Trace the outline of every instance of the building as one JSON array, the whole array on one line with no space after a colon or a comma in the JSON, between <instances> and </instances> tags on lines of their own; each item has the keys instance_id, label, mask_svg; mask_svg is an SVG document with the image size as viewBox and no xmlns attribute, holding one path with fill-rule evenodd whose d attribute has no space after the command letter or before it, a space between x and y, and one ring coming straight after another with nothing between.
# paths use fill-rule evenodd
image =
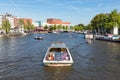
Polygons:
<instances>
[{"instance_id":1,"label":"building","mask_svg":"<svg viewBox=\"0 0 120 80\"><path fill-rule=\"evenodd\" d=\"M11 26L11 28L14 28L15 27L14 22L14 18L16 18L16 17L11 15L11 14L6 13L5 15L0 15L0 29L2 25L2 21L3 19L7 19L9 22Z\"/></svg>"},{"instance_id":2,"label":"building","mask_svg":"<svg viewBox=\"0 0 120 80\"><path fill-rule=\"evenodd\" d=\"M34 21L31 23L35 26L34 27L38 28L36 27L41 27L42 25L41 26L41 21Z\"/></svg>"},{"instance_id":3,"label":"building","mask_svg":"<svg viewBox=\"0 0 120 80\"><path fill-rule=\"evenodd\" d=\"M60 19L49 18L48 20L47 18L47 23L50 25L59 25L66 26L70 26L71 23L69 22L64 22Z\"/></svg>"},{"instance_id":4,"label":"building","mask_svg":"<svg viewBox=\"0 0 120 80\"><path fill-rule=\"evenodd\" d=\"M25 26L29 25L28 24L32 25L32 19L28 18L18 18L18 21L22 20Z\"/></svg>"},{"instance_id":5,"label":"building","mask_svg":"<svg viewBox=\"0 0 120 80\"><path fill-rule=\"evenodd\" d=\"M2 21L3 19L7 19L9 21L10 25L10 32L14 32L15 31L20 32L21 30L24 31L23 29L23 25L20 25L20 20L22 20L22 22L24 25L25 26L29 25L27 24L32 25L32 19L28 18L19 18L10 14L6 13L5 15L0 15L0 31L4 32L6 31L2 30Z\"/></svg>"},{"instance_id":6,"label":"building","mask_svg":"<svg viewBox=\"0 0 120 80\"><path fill-rule=\"evenodd\" d=\"M16 17L10 14L6 13L5 15L0 15L0 32L6 33L4 32L6 31L2 29L2 21L3 19L7 19L8 20L10 24L10 28L12 29L15 28L14 22L14 18L16 18Z\"/></svg>"}]
</instances>

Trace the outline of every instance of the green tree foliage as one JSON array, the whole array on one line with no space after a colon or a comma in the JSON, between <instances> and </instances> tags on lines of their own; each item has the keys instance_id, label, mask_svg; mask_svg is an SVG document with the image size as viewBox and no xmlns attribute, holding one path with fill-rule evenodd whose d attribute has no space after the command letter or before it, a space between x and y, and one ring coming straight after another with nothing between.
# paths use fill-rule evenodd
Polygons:
<instances>
[{"instance_id":1,"label":"green tree foliage","mask_svg":"<svg viewBox=\"0 0 120 80\"><path fill-rule=\"evenodd\" d=\"M30 31L28 30L33 30L34 29L34 25L31 24L29 20L27 20L26 25L23 20L24 19L19 19L19 23L18 21L19 26L25 28L23 29Z\"/></svg>"},{"instance_id":2,"label":"green tree foliage","mask_svg":"<svg viewBox=\"0 0 120 80\"><path fill-rule=\"evenodd\" d=\"M66 30L66 27L64 26L62 26L63 30Z\"/></svg>"},{"instance_id":3,"label":"green tree foliage","mask_svg":"<svg viewBox=\"0 0 120 80\"><path fill-rule=\"evenodd\" d=\"M82 31L84 28L84 24L79 24L74 26L75 31Z\"/></svg>"},{"instance_id":4,"label":"green tree foliage","mask_svg":"<svg viewBox=\"0 0 120 80\"><path fill-rule=\"evenodd\" d=\"M31 26L31 30L35 30L33 29L35 28L33 24Z\"/></svg>"},{"instance_id":5,"label":"green tree foliage","mask_svg":"<svg viewBox=\"0 0 120 80\"><path fill-rule=\"evenodd\" d=\"M55 30L68 30L68 26L56 25L51 25L53 26L49 26L49 29L50 31Z\"/></svg>"},{"instance_id":6,"label":"green tree foliage","mask_svg":"<svg viewBox=\"0 0 120 80\"><path fill-rule=\"evenodd\" d=\"M19 26L21 26L25 25L24 21L22 20L24 19L19 19L19 23L18 21Z\"/></svg>"},{"instance_id":7,"label":"green tree foliage","mask_svg":"<svg viewBox=\"0 0 120 80\"><path fill-rule=\"evenodd\" d=\"M50 26L49 30L51 31L56 30L56 26L54 25L52 26Z\"/></svg>"},{"instance_id":8,"label":"green tree foliage","mask_svg":"<svg viewBox=\"0 0 120 80\"><path fill-rule=\"evenodd\" d=\"M62 28L62 25L58 25L57 28L59 30L63 29Z\"/></svg>"},{"instance_id":9,"label":"green tree foliage","mask_svg":"<svg viewBox=\"0 0 120 80\"><path fill-rule=\"evenodd\" d=\"M94 17L91 21L91 26L92 26L94 30L95 28L98 32L105 27L105 22L106 24L105 20L107 19L107 14L102 14L104 13L100 14L99 14Z\"/></svg>"},{"instance_id":10,"label":"green tree foliage","mask_svg":"<svg viewBox=\"0 0 120 80\"><path fill-rule=\"evenodd\" d=\"M25 27L26 27L26 30L31 30L31 24L29 20L27 20L27 23Z\"/></svg>"},{"instance_id":11,"label":"green tree foliage","mask_svg":"<svg viewBox=\"0 0 120 80\"><path fill-rule=\"evenodd\" d=\"M112 11L111 12L109 15L109 23L112 25L109 25L113 27L116 26L120 26L120 13L117 13L119 12L115 9Z\"/></svg>"},{"instance_id":12,"label":"green tree foliage","mask_svg":"<svg viewBox=\"0 0 120 80\"><path fill-rule=\"evenodd\" d=\"M102 31L107 32L109 32L112 28L116 26L120 27L120 13L118 13L116 9L112 11L110 12L112 13L105 13L107 14L104 13L98 14L92 19L90 23L92 27L92 29L96 30L98 32L104 32Z\"/></svg>"},{"instance_id":13,"label":"green tree foliage","mask_svg":"<svg viewBox=\"0 0 120 80\"><path fill-rule=\"evenodd\" d=\"M73 30L74 30L74 26L70 26L70 29Z\"/></svg>"},{"instance_id":14,"label":"green tree foliage","mask_svg":"<svg viewBox=\"0 0 120 80\"><path fill-rule=\"evenodd\" d=\"M55 24L53 27L54 31L55 30L57 29L57 25Z\"/></svg>"},{"instance_id":15,"label":"green tree foliage","mask_svg":"<svg viewBox=\"0 0 120 80\"><path fill-rule=\"evenodd\" d=\"M8 19L3 19L2 22L2 29L4 29L6 33L7 34L8 34L10 30L10 26L11 26Z\"/></svg>"},{"instance_id":16,"label":"green tree foliage","mask_svg":"<svg viewBox=\"0 0 120 80\"><path fill-rule=\"evenodd\" d=\"M93 30L93 26L92 28L91 24L89 24L83 28L85 29L83 30Z\"/></svg>"},{"instance_id":17,"label":"green tree foliage","mask_svg":"<svg viewBox=\"0 0 120 80\"><path fill-rule=\"evenodd\" d=\"M23 28L29 31L34 29L34 24L33 26L30 22L30 20L27 20L26 26Z\"/></svg>"},{"instance_id":18,"label":"green tree foliage","mask_svg":"<svg viewBox=\"0 0 120 80\"><path fill-rule=\"evenodd\" d=\"M46 25L43 27L46 29L50 28Z\"/></svg>"}]
</instances>

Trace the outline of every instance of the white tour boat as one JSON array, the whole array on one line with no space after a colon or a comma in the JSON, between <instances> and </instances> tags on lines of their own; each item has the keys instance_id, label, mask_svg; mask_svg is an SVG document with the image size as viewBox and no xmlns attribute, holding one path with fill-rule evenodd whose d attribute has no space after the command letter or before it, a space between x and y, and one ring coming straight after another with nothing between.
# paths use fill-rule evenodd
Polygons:
<instances>
[{"instance_id":1,"label":"white tour boat","mask_svg":"<svg viewBox=\"0 0 120 80\"><path fill-rule=\"evenodd\" d=\"M44 65L47 66L71 66L73 64L73 60L69 50L67 46L66 47L65 43L61 42L56 42L52 43L52 44L48 49L43 60Z\"/></svg>"}]
</instances>

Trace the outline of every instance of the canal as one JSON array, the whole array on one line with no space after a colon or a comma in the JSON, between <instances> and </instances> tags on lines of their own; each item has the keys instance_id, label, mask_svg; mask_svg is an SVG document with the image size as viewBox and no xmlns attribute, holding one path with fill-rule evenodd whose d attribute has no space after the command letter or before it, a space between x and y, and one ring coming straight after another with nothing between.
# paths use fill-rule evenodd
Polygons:
<instances>
[{"instance_id":1,"label":"canal","mask_svg":"<svg viewBox=\"0 0 120 80\"><path fill-rule=\"evenodd\" d=\"M70 33L62 33L58 34L50 33L48 34L36 34L24 36L16 37L10 37L0 38L0 80L119 80L120 78L120 43L116 43L101 41L93 40L91 44L87 43L82 34ZM66 44L69 48L74 61L74 64L70 67L45 67L42 62L44 56L47 49L51 44L53 42L57 42L55 41L65 42ZM34 38L35 36L39 36L43 37L43 40L35 40Z\"/></svg>"}]
</instances>

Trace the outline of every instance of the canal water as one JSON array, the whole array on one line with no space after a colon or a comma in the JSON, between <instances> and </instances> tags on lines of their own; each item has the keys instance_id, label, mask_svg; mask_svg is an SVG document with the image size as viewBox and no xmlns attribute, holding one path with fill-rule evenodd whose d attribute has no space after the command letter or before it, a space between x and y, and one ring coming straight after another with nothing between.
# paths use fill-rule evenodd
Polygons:
<instances>
[{"instance_id":1,"label":"canal water","mask_svg":"<svg viewBox=\"0 0 120 80\"><path fill-rule=\"evenodd\" d=\"M24 36L16 37L8 37L0 38L0 80L120 80L120 43L114 43L101 41L93 40L91 44L86 42L83 35L82 34L72 33L62 33L58 34L50 33L48 34L36 34ZM52 42L57 42L55 41L65 42L66 44L69 48L74 61L74 64L70 67L45 67L42 62L44 56L48 47L50 46ZM35 40L34 38L35 36L39 36L43 37L43 40Z\"/></svg>"}]
</instances>

